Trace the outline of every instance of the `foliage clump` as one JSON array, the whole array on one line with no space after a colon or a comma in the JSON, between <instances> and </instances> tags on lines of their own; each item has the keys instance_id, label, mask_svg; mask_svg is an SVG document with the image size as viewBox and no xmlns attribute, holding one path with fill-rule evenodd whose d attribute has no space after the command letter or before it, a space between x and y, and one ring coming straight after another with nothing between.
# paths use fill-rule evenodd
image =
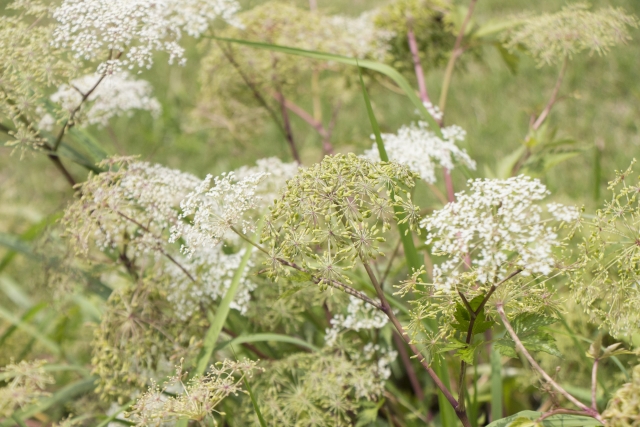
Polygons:
<instances>
[{"instance_id":1,"label":"foliage clump","mask_svg":"<svg viewBox=\"0 0 640 427\"><path fill-rule=\"evenodd\" d=\"M386 59L393 66L401 70L413 72L414 64L408 42L408 34L411 30L416 37L417 46L424 64L431 69L445 64L448 60L455 41L454 26L450 19L453 8L452 2L448 0L396 0L383 7L375 14L374 21L377 27L394 35L389 42L388 53Z\"/></svg>"},{"instance_id":2,"label":"foliage clump","mask_svg":"<svg viewBox=\"0 0 640 427\"><path fill-rule=\"evenodd\" d=\"M246 392L243 388L243 382L253 377L253 372L261 369L256 366L258 362L245 359L240 362L226 359L211 366L205 375L194 377L185 382L184 377L188 374L182 371L182 366L177 367L175 375L165 382L162 387L153 382L146 393L139 397L127 416L138 426L143 427L162 426L182 420L194 420L200 422L207 422L218 425L214 414L225 414L216 409L223 400L228 396Z\"/></svg>"},{"instance_id":3,"label":"foliage clump","mask_svg":"<svg viewBox=\"0 0 640 427\"><path fill-rule=\"evenodd\" d=\"M607 425L613 427L636 427L640 426L640 366L636 366L633 370L631 382L624 385L615 392L606 409L603 413L603 418L607 421Z\"/></svg>"},{"instance_id":4,"label":"foliage clump","mask_svg":"<svg viewBox=\"0 0 640 427\"><path fill-rule=\"evenodd\" d=\"M591 321L607 329L615 336L625 336L637 330L640 325L640 291L637 280L640 276L640 232L638 225L640 218L640 179L633 177L633 163L627 170L617 173L616 179L610 182L608 188L613 192L611 200L606 203L603 209L598 210L593 221L589 226L591 233L583 242L581 260L583 267L577 270L572 279L573 295L590 317Z\"/></svg>"},{"instance_id":5,"label":"foliage clump","mask_svg":"<svg viewBox=\"0 0 640 427\"><path fill-rule=\"evenodd\" d=\"M382 394L384 381L380 379L377 365L370 360L363 357L354 359L343 351L326 349L319 353L298 353L266 365L266 371L256 378L252 387L262 414L268 425L277 425L285 427L338 426L348 426L354 424L353 416L380 398ZM246 425L260 426L257 418L247 401L242 416Z\"/></svg>"},{"instance_id":6,"label":"foliage clump","mask_svg":"<svg viewBox=\"0 0 640 427\"><path fill-rule=\"evenodd\" d=\"M591 54L596 53L600 55L606 54L611 47L630 41L629 27L637 28L638 23L637 19L620 8L604 8L597 11L590 11L588 5L584 3L576 3L563 7L560 12L543 14L526 18L515 30L507 33L505 44L507 49L514 51L521 47L531 54L540 66L561 62L566 58L570 58L583 51L587 51Z\"/></svg>"},{"instance_id":7,"label":"foliage clump","mask_svg":"<svg viewBox=\"0 0 640 427\"><path fill-rule=\"evenodd\" d=\"M45 391L46 385L54 383L53 377L44 370L45 361L34 361L32 362L22 361L18 363L12 363L0 369L0 376L7 384L0 388L0 417L5 418L11 417L15 410L22 408L36 401L41 397L45 397L50 394Z\"/></svg>"}]
</instances>

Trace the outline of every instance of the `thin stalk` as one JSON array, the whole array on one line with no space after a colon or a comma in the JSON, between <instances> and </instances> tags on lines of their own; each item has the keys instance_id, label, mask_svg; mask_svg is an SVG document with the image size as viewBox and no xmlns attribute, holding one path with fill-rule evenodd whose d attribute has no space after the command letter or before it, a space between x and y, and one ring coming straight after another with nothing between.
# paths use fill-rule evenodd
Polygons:
<instances>
[{"instance_id":1,"label":"thin stalk","mask_svg":"<svg viewBox=\"0 0 640 427\"><path fill-rule=\"evenodd\" d=\"M292 155L294 159L298 164L302 164L300 156L295 143L292 130L289 116L287 108L284 103L284 97L280 91L278 91L278 97L280 108L280 110L284 125L285 137L290 148Z\"/></svg>"},{"instance_id":2,"label":"thin stalk","mask_svg":"<svg viewBox=\"0 0 640 427\"><path fill-rule=\"evenodd\" d=\"M523 270L519 269L516 270L496 284L492 285L490 289L485 296L478 307L474 310L463 293L459 290L458 292L470 316L470 320L465 342L467 345L471 344L473 336L473 331L477 317L482 311L492 295L499 286L519 274ZM465 395L466 385L465 385L467 365L466 361L461 361L460 374L458 384L458 401L462 411L465 407Z\"/></svg>"},{"instance_id":3,"label":"thin stalk","mask_svg":"<svg viewBox=\"0 0 640 427\"><path fill-rule=\"evenodd\" d=\"M444 114L450 85L454 69L455 64L459 56L463 53L463 49L461 49L461 44L468 24L472 15L477 0L471 0L469 6L467 14L465 17L455 41L454 48L448 61L443 80L442 91L440 95L439 106L444 118Z\"/></svg>"},{"instance_id":4,"label":"thin stalk","mask_svg":"<svg viewBox=\"0 0 640 427\"><path fill-rule=\"evenodd\" d=\"M547 104L536 120L532 126L532 128L534 131L538 129L543 124L557 100L558 94L562 84L567 69L568 61L567 57L565 57L559 74L551 96Z\"/></svg>"},{"instance_id":5,"label":"thin stalk","mask_svg":"<svg viewBox=\"0 0 640 427\"><path fill-rule=\"evenodd\" d=\"M502 303L498 303L496 306L505 328L515 343L517 349L543 378L559 393L576 406L581 409L582 414L593 417L599 421L603 422L598 411L588 407L582 403L562 387L547 373L540 366L526 349L518 337L510 323L505 313L504 308Z\"/></svg>"},{"instance_id":6,"label":"thin stalk","mask_svg":"<svg viewBox=\"0 0 640 427\"><path fill-rule=\"evenodd\" d=\"M423 401L424 397L424 393L421 386L420 382L414 369L409 355L405 347L406 344L402 338L396 330L393 334L393 339L397 349L399 353L404 366L411 385L413 390L416 397L419 401Z\"/></svg>"},{"instance_id":7,"label":"thin stalk","mask_svg":"<svg viewBox=\"0 0 640 427\"><path fill-rule=\"evenodd\" d=\"M421 63L419 54L418 47L414 32L410 22L408 24L408 42L412 56L413 63L418 85L420 98L424 102L431 104L428 94L424 76L424 72Z\"/></svg>"},{"instance_id":8,"label":"thin stalk","mask_svg":"<svg viewBox=\"0 0 640 427\"><path fill-rule=\"evenodd\" d=\"M363 293L337 280L334 280L328 283L323 281L323 284L325 284L355 297L381 310L381 305ZM310 275L311 276L310 280L316 284L320 284L321 280L311 275L311 273L303 268L294 263L281 258L274 259L281 264L295 269L299 271ZM234 227L230 229L237 234L241 238L271 258L273 256L263 247L256 243L243 233L238 230Z\"/></svg>"},{"instance_id":9,"label":"thin stalk","mask_svg":"<svg viewBox=\"0 0 640 427\"><path fill-rule=\"evenodd\" d=\"M459 403L454 397L421 353L419 349L415 346L391 308L377 279L372 269L366 260L362 259L363 265L373 285L380 300L381 310L385 313L400 335L404 340L423 366L437 387L449 403L455 410L456 414L462 423L464 427L472 427L464 409L459 410Z\"/></svg>"},{"instance_id":10,"label":"thin stalk","mask_svg":"<svg viewBox=\"0 0 640 427\"><path fill-rule=\"evenodd\" d=\"M592 406L591 404L592 409L597 411L597 374L599 362L599 359L595 359L593 364L592 373L591 398L592 396Z\"/></svg>"}]
</instances>

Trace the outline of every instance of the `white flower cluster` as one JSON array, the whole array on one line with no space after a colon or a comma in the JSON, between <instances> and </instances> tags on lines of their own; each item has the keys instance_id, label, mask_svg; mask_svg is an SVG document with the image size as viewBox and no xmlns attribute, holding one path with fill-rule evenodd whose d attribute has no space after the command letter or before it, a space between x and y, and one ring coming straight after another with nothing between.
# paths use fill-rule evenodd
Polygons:
<instances>
[{"instance_id":1,"label":"white flower cluster","mask_svg":"<svg viewBox=\"0 0 640 427\"><path fill-rule=\"evenodd\" d=\"M293 162L289 163L285 163L276 157L258 159L255 166L244 166L238 169L234 173L236 179L240 181L252 175L259 174L264 174L265 178L259 183L256 192L261 198L262 203L269 206L278 196L280 192L285 186L287 181L296 175L300 167L297 163Z\"/></svg>"},{"instance_id":2,"label":"white flower cluster","mask_svg":"<svg viewBox=\"0 0 640 427\"><path fill-rule=\"evenodd\" d=\"M337 51L335 53L358 58L363 58L370 57L379 61L383 60L389 48L389 41L395 36L394 32L375 27L374 19L378 12L377 10L371 10L363 13L357 17L353 17L341 15L334 15L327 17L327 21L328 27L333 27L340 36L339 42L336 46Z\"/></svg>"},{"instance_id":3,"label":"white flower cluster","mask_svg":"<svg viewBox=\"0 0 640 427\"><path fill-rule=\"evenodd\" d=\"M454 169L454 160L472 169L476 168L476 163L469 156L465 150L458 148L455 141L464 141L467 133L457 125L442 128L443 138L439 138L435 133L428 129L428 123L420 121L417 125L402 126L396 134L382 134L385 147L390 160L406 166L421 177L427 183L436 183L435 170L438 165L449 170ZM370 149L364 152L364 157L376 161L380 161L379 152L375 145Z\"/></svg>"},{"instance_id":4,"label":"white flower cluster","mask_svg":"<svg viewBox=\"0 0 640 427\"><path fill-rule=\"evenodd\" d=\"M375 360L377 359L378 375L380 379L385 380L391 377L391 373L390 364L397 358L397 352L387 348L383 348L376 344L370 342L365 345L363 349L363 355L365 360Z\"/></svg>"},{"instance_id":5,"label":"white flower cluster","mask_svg":"<svg viewBox=\"0 0 640 427\"><path fill-rule=\"evenodd\" d=\"M372 306L367 304L359 298L350 296L350 301L347 310L347 315L337 314L330 320L331 328L326 330L325 340L326 346L333 346L339 334L346 330L356 331L374 329L379 329L387 324L388 320L386 315Z\"/></svg>"},{"instance_id":6,"label":"white flower cluster","mask_svg":"<svg viewBox=\"0 0 640 427\"><path fill-rule=\"evenodd\" d=\"M218 17L233 23L233 17L240 7L236 0L65 0L52 14L58 23L53 40L55 47L69 47L78 57L88 60L102 59L110 55L110 59L102 61L98 68L100 74L118 71L124 67L133 68L152 67L154 51L168 52L170 64L175 60L184 63L184 48L178 44L183 32L198 38L209 27L210 21Z\"/></svg>"},{"instance_id":7,"label":"white flower cluster","mask_svg":"<svg viewBox=\"0 0 640 427\"><path fill-rule=\"evenodd\" d=\"M127 72L115 74L107 77L96 86L102 76L90 74L74 80L67 84L62 84L50 98L54 103L58 104L65 110L70 112L76 109L80 104L84 95L96 87L87 98L89 106L82 114L82 121L89 125L94 124L106 126L109 119L115 116L131 115L134 109L149 111L155 118L160 113L161 109L160 103L152 95L153 89L148 82L132 78ZM40 128L51 131L55 122L52 116L47 113L40 122Z\"/></svg>"},{"instance_id":8,"label":"white flower cluster","mask_svg":"<svg viewBox=\"0 0 640 427\"><path fill-rule=\"evenodd\" d=\"M215 178L209 175L180 203L181 211L180 218L185 220L172 228L170 241L174 242L181 238L185 240L181 250L190 257L198 250L213 247L225 239L232 227L240 225L244 232L252 227L252 223L242 218L246 212L257 207L260 201L257 192L258 186L267 174L263 173L249 174L241 180L237 180L234 173L230 172Z\"/></svg>"},{"instance_id":9,"label":"white flower cluster","mask_svg":"<svg viewBox=\"0 0 640 427\"><path fill-rule=\"evenodd\" d=\"M110 170L91 177L82 186L80 190L81 197L67 208L63 221L79 250L87 252L92 241L101 249L114 249L125 245L136 256L148 252L156 253L166 246L166 232L180 220L177 207L182 199L201 182L197 177L183 172L158 165L135 161L131 158L112 158L102 163L102 166L110 165Z\"/></svg>"},{"instance_id":10,"label":"white flower cluster","mask_svg":"<svg viewBox=\"0 0 640 427\"><path fill-rule=\"evenodd\" d=\"M220 300L227 292L244 254L245 249L233 254L225 254L221 244L207 248L203 248L194 252L190 258L177 260L181 266L187 270L195 280L195 282L185 275L182 269L173 263L167 262L160 276L168 279L167 288L167 299L174 306L176 315L182 320L186 320L192 316L199 305ZM243 270L243 274L238 291L230 307L245 315L251 298L251 293L257 286L247 278L248 268Z\"/></svg>"},{"instance_id":11,"label":"white flower cluster","mask_svg":"<svg viewBox=\"0 0 640 427\"><path fill-rule=\"evenodd\" d=\"M469 180L470 191L458 193L456 202L450 203L423 220L421 224L428 232L427 244L433 244L433 253L448 256L448 260L434 267L434 283L447 289L453 287L458 281L465 258L470 257L477 281L481 283L492 283L505 277L509 269L518 268L523 270L521 274L528 275L535 273L549 274L554 266L553 248L559 245L556 233L542 219L542 208L534 203L545 198L549 194L546 188L539 180L521 175L504 180L490 179Z\"/></svg>"},{"instance_id":12,"label":"white flower cluster","mask_svg":"<svg viewBox=\"0 0 640 427\"><path fill-rule=\"evenodd\" d=\"M548 211L556 220L569 223L577 221L580 218L581 214L580 210L575 206L570 206L557 203L550 203L546 205Z\"/></svg>"},{"instance_id":13,"label":"white flower cluster","mask_svg":"<svg viewBox=\"0 0 640 427\"><path fill-rule=\"evenodd\" d=\"M440 121L442 120L444 116L442 112L438 106L431 103L427 101L426 100L423 104L429 113L436 121Z\"/></svg>"}]
</instances>

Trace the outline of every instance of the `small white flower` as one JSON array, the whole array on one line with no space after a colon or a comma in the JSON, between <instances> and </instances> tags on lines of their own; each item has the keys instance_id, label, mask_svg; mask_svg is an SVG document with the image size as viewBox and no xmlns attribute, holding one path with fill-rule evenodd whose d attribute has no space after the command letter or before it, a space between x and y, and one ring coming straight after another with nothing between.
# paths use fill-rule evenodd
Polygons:
<instances>
[{"instance_id":1,"label":"small white flower","mask_svg":"<svg viewBox=\"0 0 640 427\"><path fill-rule=\"evenodd\" d=\"M154 117L158 116L161 110L160 103L152 95L152 87L147 81L133 79L128 73L123 72L106 77L96 86L102 76L91 74L83 76L59 87L58 91L51 95L50 100L59 105L64 109L70 112L77 108L82 102L83 95L95 88L87 98L88 105L83 113L84 121L87 125L95 124L106 126L109 119L115 116L130 115L134 109L149 111ZM53 126L55 120L47 113L40 122L40 129L50 130Z\"/></svg>"},{"instance_id":2,"label":"small white flower","mask_svg":"<svg viewBox=\"0 0 640 427\"><path fill-rule=\"evenodd\" d=\"M549 212L556 220L566 222L568 223L573 222L579 219L581 215L580 211L577 207L564 205L557 203L550 203L546 205Z\"/></svg>"},{"instance_id":3,"label":"small white flower","mask_svg":"<svg viewBox=\"0 0 640 427\"><path fill-rule=\"evenodd\" d=\"M99 66L99 73L109 73L124 68L151 68L154 52L161 51L168 53L170 63L176 60L180 62L184 62L184 49L178 44L183 32L194 37L198 37L207 30L212 20L218 17L234 24L233 16L240 8L237 0L64 0L52 15L58 22L53 41L55 47L69 47L78 57L88 60L102 60ZM109 60L104 59L110 54Z\"/></svg>"},{"instance_id":4,"label":"small white flower","mask_svg":"<svg viewBox=\"0 0 640 427\"><path fill-rule=\"evenodd\" d=\"M379 329L388 323L388 319L386 315L374 307L355 297L350 296L350 302L347 308L347 315L339 314L335 315L331 320L331 328L326 330L325 342L329 346L333 346L339 333L346 330L358 331L362 330Z\"/></svg>"},{"instance_id":5,"label":"small white flower","mask_svg":"<svg viewBox=\"0 0 640 427\"><path fill-rule=\"evenodd\" d=\"M243 217L246 212L257 207L261 199L257 195L258 184L268 175L264 173L249 174L241 180L237 180L234 173L230 172L215 178L209 174L180 204L182 212L180 217L185 220L172 228L170 241L175 242L178 238L183 238L185 242L182 248L183 253L192 256L196 250L213 247L225 239L232 227L239 226L245 231L254 225Z\"/></svg>"},{"instance_id":6,"label":"small white flower","mask_svg":"<svg viewBox=\"0 0 640 427\"><path fill-rule=\"evenodd\" d=\"M546 188L539 180L524 176L519 176L504 180L486 179L469 180L469 193L458 193L456 202L450 203L423 220L421 224L428 232L427 244L432 244L434 253L447 256L449 259L434 267L434 283L446 289L456 285L466 258L470 258L479 283L489 283L504 278L511 268L523 269L521 275L540 274L549 274L554 266L553 248L559 245L556 233L542 218L542 208L534 203L545 198L549 194Z\"/></svg>"},{"instance_id":7,"label":"small white flower","mask_svg":"<svg viewBox=\"0 0 640 427\"><path fill-rule=\"evenodd\" d=\"M457 148L456 141L464 141L467 133L458 126L450 126L442 129L443 138L438 137L435 133L429 130L427 122L420 122L408 126L404 126L400 128L397 134L383 134L382 136L386 150L390 160L405 165L420 176L426 183L436 183L435 171L436 167L440 166L449 170L454 169L454 160L472 169L476 168L476 163L469 156L464 149ZM378 149L375 145L364 153L364 157L376 161L380 160Z\"/></svg>"}]
</instances>

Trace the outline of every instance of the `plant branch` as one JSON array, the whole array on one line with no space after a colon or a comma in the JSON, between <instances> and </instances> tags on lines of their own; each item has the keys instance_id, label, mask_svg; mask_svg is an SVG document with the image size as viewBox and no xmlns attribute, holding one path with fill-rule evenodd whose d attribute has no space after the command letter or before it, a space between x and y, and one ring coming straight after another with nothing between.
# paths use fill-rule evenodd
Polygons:
<instances>
[{"instance_id":1,"label":"plant branch","mask_svg":"<svg viewBox=\"0 0 640 427\"><path fill-rule=\"evenodd\" d=\"M497 303L497 310L507 331L515 343L517 349L529 362L540 375L558 392L577 407L581 409L584 414L592 417L602 422L602 420L597 410L588 407L582 403L563 388L548 374L540 366L526 349L518 337L510 323L505 313L504 308L502 303Z\"/></svg>"},{"instance_id":2,"label":"plant branch","mask_svg":"<svg viewBox=\"0 0 640 427\"><path fill-rule=\"evenodd\" d=\"M332 280L329 282L323 282L323 283L340 290L361 300L381 310L381 305L363 293L337 280ZM321 280L312 275L312 273L294 263L281 258L275 258L275 260L281 264L295 269L299 271L311 275L311 281L316 284L320 284ZM237 234L241 238L265 254L270 258L272 258L272 256L267 249L256 243L243 233L238 230L234 227L230 229Z\"/></svg>"},{"instance_id":3,"label":"plant branch","mask_svg":"<svg viewBox=\"0 0 640 427\"><path fill-rule=\"evenodd\" d=\"M455 41L454 47L446 67L442 88L439 101L439 107L443 115L443 120L451 80L455 64L459 56L463 53L463 49L461 49L461 44L468 24L471 18L477 0L471 0L469 6L467 14L465 17Z\"/></svg>"},{"instance_id":4,"label":"plant branch","mask_svg":"<svg viewBox=\"0 0 640 427\"><path fill-rule=\"evenodd\" d=\"M568 61L567 57L565 57L559 74L554 88L551 96L547 104L536 120L532 126L532 128L534 131L538 129L543 124L557 100L558 94L564 78L567 69Z\"/></svg>"},{"instance_id":5,"label":"plant branch","mask_svg":"<svg viewBox=\"0 0 640 427\"><path fill-rule=\"evenodd\" d=\"M598 368L599 360L600 359L596 358L593 365L592 372L592 381L591 390L592 406L591 404L592 409L597 411L597 372Z\"/></svg>"},{"instance_id":6,"label":"plant branch","mask_svg":"<svg viewBox=\"0 0 640 427\"><path fill-rule=\"evenodd\" d=\"M459 410L459 404L449 390L423 356L406 332L391 308L377 279L372 269L366 260L361 258L363 264L380 300L381 309L387 316L398 332L418 359L443 395L455 410L456 414L462 423L464 427L471 427L470 422L464 409Z\"/></svg>"},{"instance_id":7,"label":"plant branch","mask_svg":"<svg viewBox=\"0 0 640 427\"><path fill-rule=\"evenodd\" d=\"M397 349L400 354L401 359L405 368L406 372L415 395L418 400L421 401L424 399L424 394L419 380L411 362L411 360L405 346L406 344L402 337L401 337L397 331L394 331L393 335L393 339Z\"/></svg>"},{"instance_id":8,"label":"plant branch","mask_svg":"<svg viewBox=\"0 0 640 427\"><path fill-rule=\"evenodd\" d=\"M467 345L471 344L476 320L478 316L482 311L490 298L497 288L502 284L519 274L522 270L518 269L499 282L493 285L484 297L480 304L475 310L472 308L465 295L460 290L458 293L469 313L470 319L465 342ZM467 365L465 361L461 360L460 374L458 384L458 401L463 410L465 405L465 400L464 396L465 392L465 384Z\"/></svg>"},{"instance_id":9,"label":"plant branch","mask_svg":"<svg viewBox=\"0 0 640 427\"><path fill-rule=\"evenodd\" d=\"M289 116L287 109L284 102L284 97L279 89L278 91L278 99L280 106L281 113L284 125L285 137L290 148L292 155L294 159L298 164L302 164L296 145L294 139Z\"/></svg>"},{"instance_id":10,"label":"plant branch","mask_svg":"<svg viewBox=\"0 0 640 427\"><path fill-rule=\"evenodd\" d=\"M410 22L408 22L408 42L411 53L418 85L420 98L423 103L427 103L431 104L428 94L424 76L424 72L421 64L416 37Z\"/></svg>"}]
</instances>

